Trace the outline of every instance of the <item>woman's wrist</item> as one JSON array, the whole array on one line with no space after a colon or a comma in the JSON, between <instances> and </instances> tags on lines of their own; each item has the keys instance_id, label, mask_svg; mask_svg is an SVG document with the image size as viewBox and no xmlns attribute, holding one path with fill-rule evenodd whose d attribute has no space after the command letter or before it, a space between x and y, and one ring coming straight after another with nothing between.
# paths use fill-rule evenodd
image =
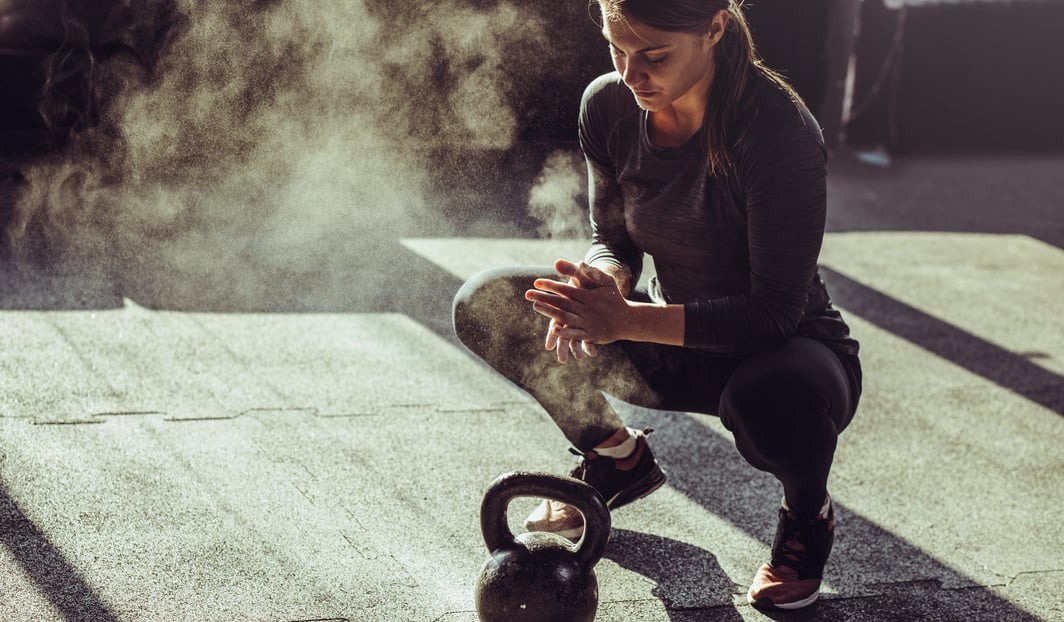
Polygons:
<instances>
[{"instance_id":1,"label":"woman's wrist","mask_svg":"<svg viewBox=\"0 0 1064 622\"><path fill-rule=\"evenodd\" d=\"M630 341L657 343L666 345L683 346L684 342L685 319L684 306L679 304L665 305L646 303L629 302L621 338Z\"/></svg>"}]
</instances>

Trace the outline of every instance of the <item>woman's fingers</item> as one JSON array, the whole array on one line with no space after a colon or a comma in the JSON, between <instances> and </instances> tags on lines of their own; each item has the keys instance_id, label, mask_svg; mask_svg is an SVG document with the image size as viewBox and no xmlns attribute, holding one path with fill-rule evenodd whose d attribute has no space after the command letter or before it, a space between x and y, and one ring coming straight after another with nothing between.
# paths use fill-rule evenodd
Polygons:
<instances>
[{"instance_id":1,"label":"woman's fingers","mask_svg":"<svg viewBox=\"0 0 1064 622\"><path fill-rule=\"evenodd\" d=\"M579 266L579 264L563 259L558 259L555 263L555 269L560 275L571 277L576 276Z\"/></svg>"},{"instance_id":2,"label":"woman's fingers","mask_svg":"<svg viewBox=\"0 0 1064 622\"><path fill-rule=\"evenodd\" d=\"M556 350L559 363L565 363L568 357L571 346L569 340L565 339L560 336L560 325L552 318L549 323L545 343L545 349L549 351Z\"/></svg>"},{"instance_id":3,"label":"woman's fingers","mask_svg":"<svg viewBox=\"0 0 1064 622\"><path fill-rule=\"evenodd\" d=\"M586 355L582 347L582 342L573 340L570 340L569 345L570 351L573 357L578 361L583 360Z\"/></svg>"},{"instance_id":4,"label":"woman's fingers","mask_svg":"<svg viewBox=\"0 0 1064 622\"><path fill-rule=\"evenodd\" d=\"M526 299L532 302L533 310L553 320L559 325L564 325L574 323L580 323L581 318L577 312L581 307L579 302L566 297L537 290L528 290L525 295Z\"/></svg>"},{"instance_id":5,"label":"woman's fingers","mask_svg":"<svg viewBox=\"0 0 1064 622\"><path fill-rule=\"evenodd\" d=\"M549 351L556 351L559 363L566 363L570 355L577 360L582 360L587 357L595 357L598 351L594 343L580 339L572 339L563 337L561 333L568 329L551 318L545 341L545 349Z\"/></svg>"},{"instance_id":6,"label":"woman's fingers","mask_svg":"<svg viewBox=\"0 0 1064 622\"><path fill-rule=\"evenodd\" d=\"M557 341L557 357L559 362L563 364L567 362L570 356L578 361L588 358L597 356L597 348L594 343L577 339L570 339L563 337L559 337Z\"/></svg>"},{"instance_id":7,"label":"woman's fingers","mask_svg":"<svg viewBox=\"0 0 1064 622\"><path fill-rule=\"evenodd\" d=\"M568 339L560 338L558 342L557 351L557 358L559 363L564 364L567 362L570 350L570 342Z\"/></svg>"},{"instance_id":8,"label":"woman's fingers","mask_svg":"<svg viewBox=\"0 0 1064 622\"><path fill-rule=\"evenodd\" d=\"M556 322L551 318L545 340L545 350L553 350L557 347L559 339Z\"/></svg>"},{"instance_id":9,"label":"woman's fingers","mask_svg":"<svg viewBox=\"0 0 1064 622\"><path fill-rule=\"evenodd\" d=\"M586 330L567 325L565 325L558 330L559 334L559 339L563 339L573 341L592 341L592 335Z\"/></svg>"},{"instance_id":10,"label":"woman's fingers","mask_svg":"<svg viewBox=\"0 0 1064 622\"><path fill-rule=\"evenodd\" d=\"M584 284L590 284L598 287L615 286L616 283L612 276L601 270L588 264L581 262L577 267L577 272L576 277Z\"/></svg>"},{"instance_id":11,"label":"woman's fingers","mask_svg":"<svg viewBox=\"0 0 1064 622\"><path fill-rule=\"evenodd\" d=\"M584 323L583 319L579 316L575 314L545 303L535 302L532 306L532 310L552 320L558 325L565 326L572 324L580 325ZM567 336L560 332L558 332L562 336Z\"/></svg>"},{"instance_id":12,"label":"woman's fingers","mask_svg":"<svg viewBox=\"0 0 1064 622\"><path fill-rule=\"evenodd\" d=\"M575 300L579 299L585 288L578 287L549 279L536 279L533 284L536 289L528 291L534 292L537 291L544 292L548 292L555 295Z\"/></svg>"},{"instance_id":13,"label":"woman's fingers","mask_svg":"<svg viewBox=\"0 0 1064 622\"><path fill-rule=\"evenodd\" d=\"M582 288L591 287L614 286L615 282L612 276L598 268L590 265L582 261L578 263L574 263L563 259L558 259L555 264L555 269L560 275L568 277L577 281Z\"/></svg>"}]
</instances>

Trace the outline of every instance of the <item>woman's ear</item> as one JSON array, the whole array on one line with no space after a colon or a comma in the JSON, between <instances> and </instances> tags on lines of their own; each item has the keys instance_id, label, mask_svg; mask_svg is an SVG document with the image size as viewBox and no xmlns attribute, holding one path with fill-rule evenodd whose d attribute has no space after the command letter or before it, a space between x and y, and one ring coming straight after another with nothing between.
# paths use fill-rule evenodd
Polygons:
<instances>
[{"instance_id":1,"label":"woman's ear","mask_svg":"<svg viewBox=\"0 0 1064 622\"><path fill-rule=\"evenodd\" d=\"M715 14L712 19L705 34L705 43L710 47L715 46L723 37L727 28L730 18L730 12L726 9L722 9Z\"/></svg>"}]
</instances>

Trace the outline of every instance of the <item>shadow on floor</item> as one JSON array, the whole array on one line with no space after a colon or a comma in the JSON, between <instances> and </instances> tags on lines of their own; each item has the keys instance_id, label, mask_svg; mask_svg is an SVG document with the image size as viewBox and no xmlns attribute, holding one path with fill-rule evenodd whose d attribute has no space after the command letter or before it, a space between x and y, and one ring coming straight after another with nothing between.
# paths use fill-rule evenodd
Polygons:
<instances>
[{"instance_id":1,"label":"shadow on floor","mask_svg":"<svg viewBox=\"0 0 1064 622\"><path fill-rule=\"evenodd\" d=\"M0 485L0 541L8 550L24 572L67 622L119 622L116 618L99 599L93 590L49 540L24 514L4 488Z\"/></svg>"},{"instance_id":2,"label":"shadow on floor","mask_svg":"<svg viewBox=\"0 0 1064 622\"><path fill-rule=\"evenodd\" d=\"M1064 416L1064 378L1032 362L1039 353L1018 354L1002 348L979 337L921 311L830 269L821 268L821 274L834 298L848 310L888 332L904 339L932 353L1048 409Z\"/></svg>"},{"instance_id":3,"label":"shadow on floor","mask_svg":"<svg viewBox=\"0 0 1064 622\"><path fill-rule=\"evenodd\" d=\"M935 585L934 596L909 603L895 615L891 609L874 604L887 601L878 596L857 598L862 607L879 613L869 618L861 617L848 605L852 599L823 599L807 610L798 612L764 612L767 617L780 621L873 619L890 622L930 619L946 622L966 622L975 618L972 611L960 606L954 611L941 608L956 592L963 603L967 593L979 592L976 611L992 612L993 619L1035 622L1039 619L984 589L939 590L939 583L967 585L972 581L871 521L836 502L839 531L826 574L827 583L843 574L850 583L865 577L882 576L893 564L903 564L907 575L897 583L909 585L916 573ZM630 425L650 425L656 430L653 439L655 455L668 474L668 484L715 515L721 516L765 545L766 559L775 528L775 511L783 494L780 486L770 475L754 470L740 457L730 438L720 436L696 420L703 415L636 409L624 414ZM683 601L691 589L708 589L728 603L735 588L724 577L711 552L647 535L637 536L632 532L621 532L619 541L612 541L606 556L632 571L655 580L655 593L667 607ZM670 619L687 621L729 619L720 607L707 611L670 611ZM894 582L886 581L888 599L898 599ZM632 547L634 552L622 553L616 549Z\"/></svg>"},{"instance_id":4,"label":"shadow on floor","mask_svg":"<svg viewBox=\"0 0 1064 622\"><path fill-rule=\"evenodd\" d=\"M672 617L674 612L696 607L690 601L705 602L706 596L715 601L730 602L734 588L730 580L720 567L712 553L687 543L659 536L621 529L614 528L605 557L625 568L649 579L656 584L651 593L662 601ZM715 615L713 619L721 622L741 621L742 617L731 606L714 609Z\"/></svg>"}]
</instances>

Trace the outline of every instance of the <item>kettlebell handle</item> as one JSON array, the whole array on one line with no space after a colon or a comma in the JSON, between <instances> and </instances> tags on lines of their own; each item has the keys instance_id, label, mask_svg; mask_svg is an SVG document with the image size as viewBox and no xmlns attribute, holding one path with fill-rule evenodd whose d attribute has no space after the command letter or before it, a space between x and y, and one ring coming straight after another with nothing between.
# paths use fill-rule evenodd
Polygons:
<instances>
[{"instance_id":1,"label":"kettlebell handle","mask_svg":"<svg viewBox=\"0 0 1064 622\"><path fill-rule=\"evenodd\" d=\"M557 500L576 507L584 515L585 527L583 536L574 549L574 554L583 568L590 568L601 559L609 539L611 524L610 513L600 493L590 485L574 478L543 473L518 471L504 474L495 479L488 487L481 506L481 528L488 549L493 552L513 545L515 537L509 527L507 519L507 507L514 497L540 497Z\"/></svg>"}]
</instances>

